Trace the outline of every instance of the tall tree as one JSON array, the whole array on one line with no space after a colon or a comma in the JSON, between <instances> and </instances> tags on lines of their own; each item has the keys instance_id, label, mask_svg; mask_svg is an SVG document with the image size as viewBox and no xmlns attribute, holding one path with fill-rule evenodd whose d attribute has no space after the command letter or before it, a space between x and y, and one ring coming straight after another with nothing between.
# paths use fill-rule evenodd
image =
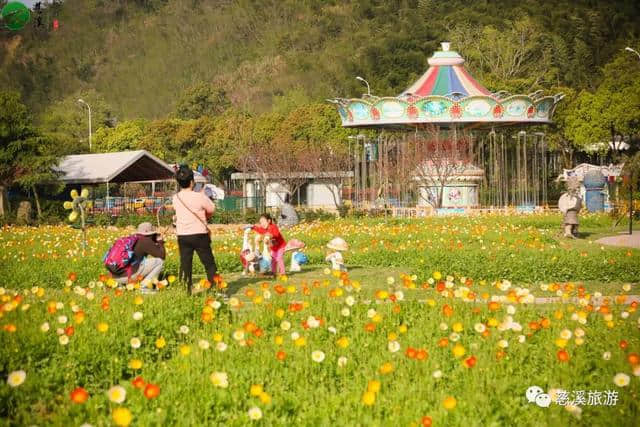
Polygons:
<instances>
[{"instance_id":1,"label":"tall tree","mask_svg":"<svg viewBox=\"0 0 640 427\"><path fill-rule=\"evenodd\" d=\"M48 145L48 140L37 135L30 118L27 108L21 101L20 95L16 92L0 92L0 216L6 215L10 208L7 195L8 190L12 185L17 183L34 190L37 183L52 177L51 166L56 162L56 157ZM37 197L37 193L33 194Z\"/></svg>"},{"instance_id":2,"label":"tall tree","mask_svg":"<svg viewBox=\"0 0 640 427\"><path fill-rule=\"evenodd\" d=\"M224 90L219 88L215 88L211 85L206 83L201 83L188 89L179 101L176 108L177 117L184 119L196 119L205 116L214 116L222 113L231 106L230 102Z\"/></svg>"}]
</instances>

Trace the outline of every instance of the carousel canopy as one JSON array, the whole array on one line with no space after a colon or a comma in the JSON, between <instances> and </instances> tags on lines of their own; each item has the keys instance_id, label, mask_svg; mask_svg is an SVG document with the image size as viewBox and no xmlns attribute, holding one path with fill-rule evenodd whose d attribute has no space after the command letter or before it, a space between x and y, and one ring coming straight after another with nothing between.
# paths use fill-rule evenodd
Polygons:
<instances>
[{"instance_id":1,"label":"carousel canopy","mask_svg":"<svg viewBox=\"0 0 640 427\"><path fill-rule=\"evenodd\" d=\"M475 80L464 66L464 60L456 51L449 51L449 43L442 43L442 50L437 52L428 60L429 68L417 81L401 94L395 97L366 96L361 99L348 99L340 98L329 101L335 104L345 127L412 125L432 123L442 125L449 125L459 123L464 126L471 125L516 124L540 124L551 123L554 109L564 95L542 96L540 91L527 95L512 95L502 91L493 94Z\"/></svg>"}]
</instances>

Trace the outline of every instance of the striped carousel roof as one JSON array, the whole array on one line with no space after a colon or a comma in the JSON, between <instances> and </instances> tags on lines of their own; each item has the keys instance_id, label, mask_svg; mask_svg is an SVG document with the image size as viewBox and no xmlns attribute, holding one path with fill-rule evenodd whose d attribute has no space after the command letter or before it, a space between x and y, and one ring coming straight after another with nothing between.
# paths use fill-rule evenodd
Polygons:
<instances>
[{"instance_id":1,"label":"striped carousel roof","mask_svg":"<svg viewBox=\"0 0 640 427\"><path fill-rule=\"evenodd\" d=\"M459 94L464 97L471 96L491 96L491 92L484 87L473 78L463 65L465 61L457 52L449 51L449 43L443 43L443 50L436 52L428 61L430 66L427 70L414 84L404 91L402 95L432 96L430 95L449 96L453 94Z\"/></svg>"},{"instance_id":2,"label":"striped carousel roof","mask_svg":"<svg viewBox=\"0 0 640 427\"><path fill-rule=\"evenodd\" d=\"M434 124L448 126L458 123L464 126L492 126L496 123L511 124L552 124L552 118L556 105L563 97L562 92L552 96L544 95L542 89L527 95L513 95L505 91L492 93L474 79L464 66L465 61L457 52L449 50L449 43L443 42L441 50L436 52L428 60L429 68L417 81L398 96L379 96L368 93L361 98L341 98L329 99L335 106L345 127L371 127Z\"/></svg>"}]
</instances>

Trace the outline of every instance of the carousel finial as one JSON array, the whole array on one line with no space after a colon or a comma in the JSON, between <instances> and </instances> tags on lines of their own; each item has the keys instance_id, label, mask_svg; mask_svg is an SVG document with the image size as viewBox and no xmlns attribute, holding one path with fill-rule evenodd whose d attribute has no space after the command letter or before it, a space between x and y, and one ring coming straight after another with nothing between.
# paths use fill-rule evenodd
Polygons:
<instances>
[{"instance_id":1,"label":"carousel finial","mask_svg":"<svg viewBox=\"0 0 640 427\"><path fill-rule=\"evenodd\" d=\"M449 51L450 46L450 42L441 42L442 51Z\"/></svg>"}]
</instances>

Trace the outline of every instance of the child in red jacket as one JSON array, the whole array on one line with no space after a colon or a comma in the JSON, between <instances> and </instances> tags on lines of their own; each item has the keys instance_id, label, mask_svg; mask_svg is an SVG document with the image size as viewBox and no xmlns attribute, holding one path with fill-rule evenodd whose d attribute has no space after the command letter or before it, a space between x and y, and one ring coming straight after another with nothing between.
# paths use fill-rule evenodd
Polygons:
<instances>
[{"instance_id":1,"label":"child in red jacket","mask_svg":"<svg viewBox=\"0 0 640 427\"><path fill-rule=\"evenodd\" d=\"M259 224L253 226L251 229L261 235L267 236L270 240L269 248L270 247L272 261L271 266L273 274L281 275L285 275L284 255L286 243L277 226L270 215L265 213L260 216L259 220Z\"/></svg>"}]
</instances>

